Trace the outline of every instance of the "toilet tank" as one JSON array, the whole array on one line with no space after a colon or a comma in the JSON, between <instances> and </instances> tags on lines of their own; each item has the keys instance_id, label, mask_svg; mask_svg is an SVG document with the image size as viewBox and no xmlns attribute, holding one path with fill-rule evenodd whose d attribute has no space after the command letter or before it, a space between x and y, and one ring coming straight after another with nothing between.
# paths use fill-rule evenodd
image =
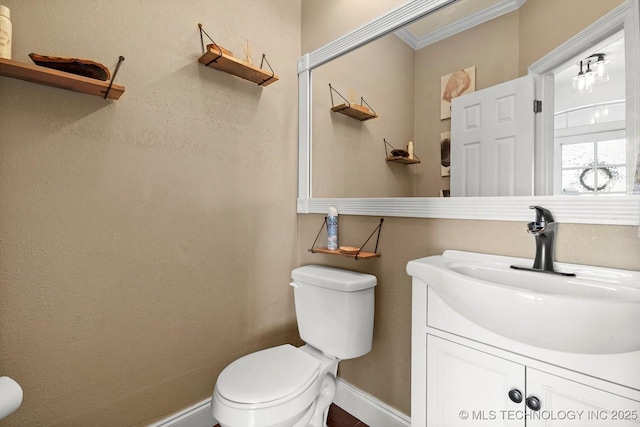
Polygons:
<instances>
[{"instance_id":1,"label":"toilet tank","mask_svg":"<svg viewBox=\"0 0 640 427\"><path fill-rule=\"evenodd\" d=\"M292 274L297 321L301 338L308 344L329 355L342 359L357 358L371 351L374 320L374 288L378 281L373 275L318 265L308 265L293 269Z\"/></svg>"}]
</instances>

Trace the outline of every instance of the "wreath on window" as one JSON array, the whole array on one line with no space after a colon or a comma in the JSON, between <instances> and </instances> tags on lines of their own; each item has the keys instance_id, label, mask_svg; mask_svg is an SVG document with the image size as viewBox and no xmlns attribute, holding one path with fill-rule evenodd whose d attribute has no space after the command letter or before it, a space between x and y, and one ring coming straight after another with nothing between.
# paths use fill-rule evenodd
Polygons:
<instances>
[{"instance_id":1,"label":"wreath on window","mask_svg":"<svg viewBox=\"0 0 640 427\"><path fill-rule=\"evenodd\" d=\"M594 167L593 163L583 170L579 177L579 182L582 187L591 192L604 190L618 179L619 175L617 171L604 164ZM598 185L597 187L589 185L586 181L596 182L594 174L598 174L606 180L602 185Z\"/></svg>"}]
</instances>

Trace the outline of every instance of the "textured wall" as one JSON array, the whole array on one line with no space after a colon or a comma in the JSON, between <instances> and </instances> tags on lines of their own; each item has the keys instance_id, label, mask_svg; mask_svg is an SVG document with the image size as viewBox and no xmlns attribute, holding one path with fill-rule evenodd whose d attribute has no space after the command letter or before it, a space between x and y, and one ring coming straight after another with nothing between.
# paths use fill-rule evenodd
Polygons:
<instances>
[{"instance_id":1,"label":"textured wall","mask_svg":"<svg viewBox=\"0 0 640 427\"><path fill-rule=\"evenodd\" d=\"M369 197L412 196L415 169L402 164L385 162L385 139L396 148L406 149L407 142L413 139L414 117L414 50L394 34L390 34L313 70L312 114L313 164L331 166L327 168L323 167L312 169L313 197ZM361 96L380 117L362 122L331 110L332 102L328 86L329 82L343 96L351 101L349 92L353 92L353 102L360 103ZM346 101L334 92L333 97L334 106L342 104ZM387 147L389 153L393 148Z\"/></svg>"},{"instance_id":2,"label":"textured wall","mask_svg":"<svg viewBox=\"0 0 640 427\"><path fill-rule=\"evenodd\" d=\"M113 69L120 54L126 58L115 80L127 88L119 102L7 78L0 78L0 374L12 376L24 387L25 397L21 409L0 423L4 426L139 426L209 397L219 370L246 352L298 339L288 275L297 262L296 242L297 80L295 65L300 52L300 2L288 0L215 1L121 0L2 0L11 9L14 39L12 59L29 63L28 52L93 59ZM256 63L263 51L282 80L265 88L198 64L200 48L199 21L217 42L241 56L241 41L250 39Z\"/></svg>"},{"instance_id":3,"label":"textured wall","mask_svg":"<svg viewBox=\"0 0 640 427\"><path fill-rule=\"evenodd\" d=\"M298 215L299 229L300 263L319 263L371 273L377 276L374 340L372 352L362 358L341 362L339 375L356 386L408 414L410 406L411 282L405 271L406 263L412 259L438 254L447 249L453 249L534 258L535 245L531 236L526 233L525 223L516 222L397 218L385 218L379 247L382 257L370 260L355 260L307 252L322 222L322 215ZM556 257L558 261L640 270L640 241L637 227L559 224ZM312 0L303 0L302 46L305 51L312 50L402 3L389 1L372 1L376 12L368 15L364 0L326 0L322 9ZM504 61L508 68L505 73L515 74L523 56L527 58L527 66L595 19L596 14L587 12L569 17L554 17L558 24L541 29L535 22L512 22L513 16L502 17L501 23L511 31L522 31L523 25L531 30L527 35L519 34L529 47L535 45L533 38L539 35L544 38L544 51L539 49ZM377 217L343 216L339 219L341 244L359 246L378 223ZM527 0L525 5L543 17L551 3L559 9L560 0ZM619 4L619 0L595 1L577 0L581 8L598 3L598 13L609 10ZM478 70L478 82L491 83L492 76ZM459 67L460 58L447 58L452 67ZM446 62L433 66L450 69ZM575 32L567 34L567 27L571 27ZM464 37L457 37L460 44L465 42ZM577 22L584 16L582 27ZM487 28L477 28L474 34ZM571 24L563 25L570 18ZM416 128L422 123L417 119Z\"/></svg>"}]
</instances>

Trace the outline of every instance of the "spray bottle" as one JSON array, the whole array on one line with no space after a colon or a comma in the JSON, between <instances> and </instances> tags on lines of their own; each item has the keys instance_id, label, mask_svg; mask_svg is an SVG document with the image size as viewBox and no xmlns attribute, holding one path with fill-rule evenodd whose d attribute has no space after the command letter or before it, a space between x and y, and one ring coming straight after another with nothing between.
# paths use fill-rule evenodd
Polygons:
<instances>
[{"instance_id":1,"label":"spray bottle","mask_svg":"<svg viewBox=\"0 0 640 427\"><path fill-rule=\"evenodd\" d=\"M327 248L330 250L338 250L338 213L336 209L330 206L327 221L327 229L328 241Z\"/></svg>"}]
</instances>

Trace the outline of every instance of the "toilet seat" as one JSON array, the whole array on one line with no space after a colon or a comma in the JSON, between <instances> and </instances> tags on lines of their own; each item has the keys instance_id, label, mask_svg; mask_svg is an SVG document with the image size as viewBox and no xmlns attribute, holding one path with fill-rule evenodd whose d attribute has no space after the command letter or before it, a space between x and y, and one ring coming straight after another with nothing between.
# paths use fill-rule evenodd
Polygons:
<instances>
[{"instance_id":1,"label":"toilet seat","mask_svg":"<svg viewBox=\"0 0 640 427\"><path fill-rule=\"evenodd\" d=\"M305 347L297 348L290 345L283 345L247 355L227 366L219 376L214 389L212 404L212 413L220 425L224 427L305 427L314 413L317 399L327 372L333 372L330 367L337 366L338 360L322 355L318 351Z\"/></svg>"},{"instance_id":2,"label":"toilet seat","mask_svg":"<svg viewBox=\"0 0 640 427\"><path fill-rule=\"evenodd\" d=\"M298 349L289 344L285 344L250 354L236 360L226 367L219 376L216 385L216 392L227 401L243 405L262 406L276 405L280 402L292 399L306 390L318 377L320 370L320 361L309 354Z\"/></svg>"}]
</instances>

